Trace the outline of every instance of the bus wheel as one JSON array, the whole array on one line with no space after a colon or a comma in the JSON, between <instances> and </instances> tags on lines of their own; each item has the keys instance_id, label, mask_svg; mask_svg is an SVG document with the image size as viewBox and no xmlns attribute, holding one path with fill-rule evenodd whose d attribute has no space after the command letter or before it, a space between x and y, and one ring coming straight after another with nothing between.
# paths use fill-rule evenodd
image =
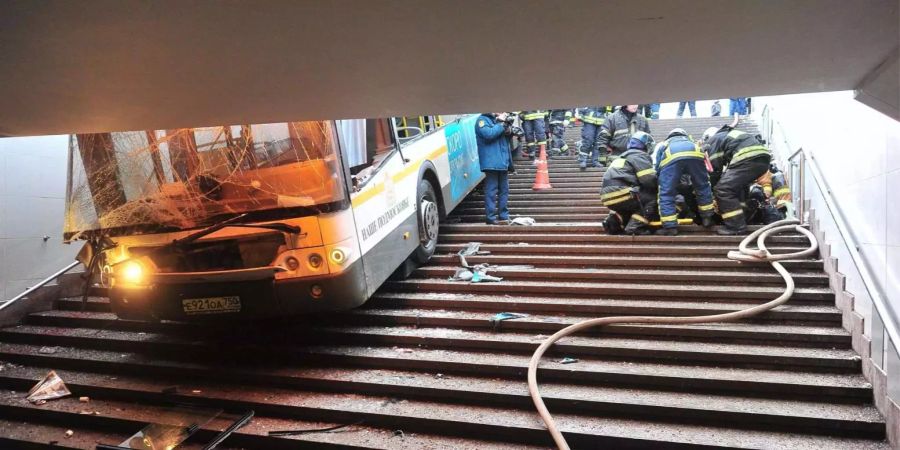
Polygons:
<instances>
[{"instance_id":1,"label":"bus wheel","mask_svg":"<svg viewBox=\"0 0 900 450\"><path fill-rule=\"evenodd\" d=\"M427 262L434 253L437 245L439 232L439 212L436 194L432 185L426 180L420 180L417 191L418 195L417 214L419 233L419 244L412 256L416 262L423 264Z\"/></svg>"}]
</instances>

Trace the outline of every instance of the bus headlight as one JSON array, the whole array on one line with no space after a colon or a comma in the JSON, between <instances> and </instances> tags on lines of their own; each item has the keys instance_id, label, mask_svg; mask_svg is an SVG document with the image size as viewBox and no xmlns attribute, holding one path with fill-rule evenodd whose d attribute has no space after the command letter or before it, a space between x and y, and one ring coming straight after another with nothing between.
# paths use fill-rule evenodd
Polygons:
<instances>
[{"instance_id":1,"label":"bus headlight","mask_svg":"<svg viewBox=\"0 0 900 450\"><path fill-rule=\"evenodd\" d=\"M329 253L329 257L332 263L339 265L342 265L347 259L347 253L343 248L337 247L332 249Z\"/></svg>"},{"instance_id":2,"label":"bus headlight","mask_svg":"<svg viewBox=\"0 0 900 450\"><path fill-rule=\"evenodd\" d=\"M139 263L135 261L130 261L125 263L121 269L120 274L124 282L131 284L142 284L146 279L147 274L145 268Z\"/></svg>"}]
</instances>

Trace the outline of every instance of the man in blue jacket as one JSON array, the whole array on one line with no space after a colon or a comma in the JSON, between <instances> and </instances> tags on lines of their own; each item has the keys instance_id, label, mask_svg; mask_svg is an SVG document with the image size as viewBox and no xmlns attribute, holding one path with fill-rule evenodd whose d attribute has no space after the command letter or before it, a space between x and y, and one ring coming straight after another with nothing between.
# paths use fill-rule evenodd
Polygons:
<instances>
[{"instance_id":1,"label":"man in blue jacket","mask_svg":"<svg viewBox=\"0 0 900 450\"><path fill-rule=\"evenodd\" d=\"M485 173L484 188L485 198L486 224L495 225L501 223L509 223L509 213L507 205L509 192L508 174L513 164L510 151L509 136L510 132L506 123L506 113L484 113L476 120L475 131L481 171Z\"/></svg>"}]
</instances>

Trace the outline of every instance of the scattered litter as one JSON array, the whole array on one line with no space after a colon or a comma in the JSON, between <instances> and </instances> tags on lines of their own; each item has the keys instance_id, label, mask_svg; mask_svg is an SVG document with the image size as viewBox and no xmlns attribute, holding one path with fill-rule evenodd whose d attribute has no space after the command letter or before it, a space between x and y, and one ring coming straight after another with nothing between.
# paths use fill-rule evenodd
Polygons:
<instances>
[{"instance_id":1,"label":"scattered litter","mask_svg":"<svg viewBox=\"0 0 900 450\"><path fill-rule=\"evenodd\" d=\"M401 403L401 399L394 397L390 397L382 402L381 405L383 407L388 405L389 404L394 404Z\"/></svg>"},{"instance_id":2,"label":"scattered litter","mask_svg":"<svg viewBox=\"0 0 900 450\"><path fill-rule=\"evenodd\" d=\"M481 243L479 242L470 242L461 250L457 252L460 260L460 266L466 268L470 267L468 263L465 258L467 256L477 255L479 256L488 255L491 253L488 251L483 251L479 250Z\"/></svg>"},{"instance_id":3,"label":"scattered litter","mask_svg":"<svg viewBox=\"0 0 900 450\"><path fill-rule=\"evenodd\" d=\"M190 391L194 394L198 394L202 393L202 390L195 389L195 390Z\"/></svg>"},{"instance_id":4,"label":"scattered litter","mask_svg":"<svg viewBox=\"0 0 900 450\"><path fill-rule=\"evenodd\" d=\"M441 379L445 379L446 377L445 375L441 373L437 373L436 375L435 373L435 378Z\"/></svg>"},{"instance_id":5,"label":"scattered litter","mask_svg":"<svg viewBox=\"0 0 900 450\"><path fill-rule=\"evenodd\" d=\"M340 425L326 428L294 430L269 431L267 436L292 436L311 433L327 432L331 432L346 428L353 426L362 424L364 420L360 420L353 423Z\"/></svg>"},{"instance_id":6,"label":"scattered litter","mask_svg":"<svg viewBox=\"0 0 900 450\"><path fill-rule=\"evenodd\" d=\"M493 330L497 330L499 327L502 321L513 319L517 319L521 318L528 317L528 314L516 313L505 312L501 312L494 315L490 321Z\"/></svg>"},{"instance_id":7,"label":"scattered litter","mask_svg":"<svg viewBox=\"0 0 900 450\"><path fill-rule=\"evenodd\" d=\"M454 274L448 278L448 281L471 281L473 276L473 272L468 269L464 268L458 268Z\"/></svg>"},{"instance_id":8,"label":"scattered litter","mask_svg":"<svg viewBox=\"0 0 900 450\"><path fill-rule=\"evenodd\" d=\"M398 436L402 438L401 439L405 438L404 432L403 431L398 429L393 431L393 435L394 437Z\"/></svg>"},{"instance_id":9,"label":"scattered litter","mask_svg":"<svg viewBox=\"0 0 900 450\"><path fill-rule=\"evenodd\" d=\"M62 379L58 376L56 372L51 370L48 374L33 387L28 392L27 400L35 404L42 404L49 400L61 398L71 394Z\"/></svg>"},{"instance_id":10,"label":"scattered litter","mask_svg":"<svg viewBox=\"0 0 900 450\"><path fill-rule=\"evenodd\" d=\"M517 245L522 246L529 246L532 244L525 242L520 242L518 243L517 244Z\"/></svg>"},{"instance_id":11,"label":"scattered litter","mask_svg":"<svg viewBox=\"0 0 900 450\"><path fill-rule=\"evenodd\" d=\"M567 357L564 358L558 362L561 364L571 364L579 362L579 360L575 358Z\"/></svg>"},{"instance_id":12,"label":"scattered litter","mask_svg":"<svg viewBox=\"0 0 900 450\"><path fill-rule=\"evenodd\" d=\"M60 347L56 346L52 346L52 347L45 346L40 348L39 351L40 354L54 354L60 351Z\"/></svg>"},{"instance_id":13,"label":"scattered litter","mask_svg":"<svg viewBox=\"0 0 900 450\"><path fill-rule=\"evenodd\" d=\"M480 264L473 267L458 268L454 274L448 278L448 281L482 282L487 281L495 282L502 281L502 278L489 275L486 272L492 267L487 264Z\"/></svg>"},{"instance_id":14,"label":"scattered litter","mask_svg":"<svg viewBox=\"0 0 900 450\"><path fill-rule=\"evenodd\" d=\"M494 317L490 320L493 322L501 321L505 320L523 318L528 317L528 314L520 313L501 312L494 315Z\"/></svg>"},{"instance_id":15,"label":"scattered litter","mask_svg":"<svg viewBox=\"0 0 900 450\"><path fill-rule=\"evenodd\" d=\"M413 353L413 350L408 348L403 348L395 347L393 348L396 352L401 353Z\"/></svg>"},{"instance_id":16,"label":"scattered litter","mask_svg":"<svg viewBox=\"0 0 900 450\"><path fill-rule=\"evenodd\" d=\"M513 219L509 222L513 225L530 226L534 225L536 223L535 219L534 219L530 217L517 217Z\"/></svg>"},{"instance_id":17,"label":"scattered litter","mask_svg":"<svg viewBox=\"0 0 900 450\"><path fill-rule=\"evenodd\" d=\"M79 414L84 415L100 415L102 414L98 411L82 410L79 413Z\"/></svg>"},{"instance_id":18,"label":"scattered litter","mask_svg":"<svg viewBox=\"0 0 900 450\"><path fill-rule=\"evenodd\" d=\"M73 436L74 435L74 431L70 429L65 432L66 439L67 438L69 438Z\"/></svg>"},{"instance_id":19,"label":"scattered litter","mask_svg":"<svg viewBox=\"0 0 900 450\"><path fill-rule=\"evenodd\" d=\"M90 400L90 398L86 396L81 396L83 397L79 397L79 401L85 403L89 402Z\"/></svg>"}]
</instances>

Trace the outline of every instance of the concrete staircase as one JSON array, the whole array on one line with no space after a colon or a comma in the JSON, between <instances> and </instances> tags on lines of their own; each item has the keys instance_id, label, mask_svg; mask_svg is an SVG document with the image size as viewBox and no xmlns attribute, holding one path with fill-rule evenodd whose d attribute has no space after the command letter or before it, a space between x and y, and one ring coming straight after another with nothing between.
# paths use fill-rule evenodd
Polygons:
<instances>
[{"instance_id":1,"label":"concrete staircase","mask_svg":"<svg viewBox=\"0 0 900 450\"><path fill-rule=\"evenodd\" d=\"M58 441L79 448L100 440L117 444L176 401L240 411L254 408L258 417L226 442L226 446L249 448L546 448L552 444L526 393L525 372L530 354L542 339L576 320L615 314L695 315L730 311L769 301L782 291L782 279L767 265L738 264L724 257L741 238L717 236L697 226L685 226L678 237L605 236L598 223L607 212L597 197L603 170L579 171L572 157L550 160L552 191L531 191L535 171L528 161L519 161L512 182L511 213L538 219L532 227L483 225L482 195L474 192L443 225L437 255L408 280L388 282L363 308L343 313L293 319L281 324L240 324L202 328L175 323L148 324L115 320L101 290L82 312L79 299L61 300L56 310L32 314L23 325L0 330L0 445ZM544 361L539 376L547 403L574 448L691 448L886 449L884 421L872 405L872 387L864 379L819 258L785 262L799 286L789 304L748 321L734 324L613 326L561 341ZM488 263L503 282L475 284L447 281L458 265L457 251L474 240L489 254L467 257L471 264ZM36 406L24 402L24 392L49 369L56 369L76 396ZM652 122L655 135L680 125L696 136L709 125L707 119ZM801 235L782 235L771 241L775 253L805 247ZM272 437L266 432L277 429L317 429L344 424L339 431ZM521 318L493 322L499 312L521 313ZM222 420L206 425L199 436L210 438ZM92 397L87 404L76 400L81 394ZM65 429L75 429L73 438L64 438Z\"/></svg>"}]
</instances>

